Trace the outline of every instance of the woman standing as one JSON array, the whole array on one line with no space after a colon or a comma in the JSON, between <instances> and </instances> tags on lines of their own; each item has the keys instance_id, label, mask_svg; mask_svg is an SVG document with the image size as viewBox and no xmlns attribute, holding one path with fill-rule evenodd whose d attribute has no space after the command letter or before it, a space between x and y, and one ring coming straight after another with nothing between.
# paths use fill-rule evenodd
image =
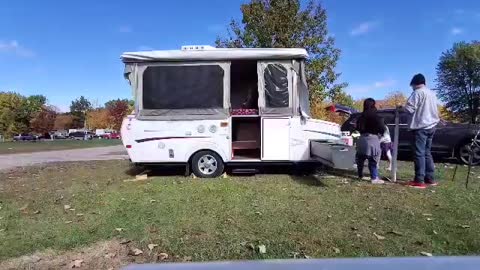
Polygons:
<instances>
[{"instance_id":1,"label":"woman standing","mask_svg":"<svg viewBox=\"0 0 480 270\"><path fill-rule=\"evenodd\" d=\"M358 178L363 178L364 161L368 159L368 166L371 176L372 184L383 184L385 181L379 179L378 170L378 165L381 155L380 138L384 133L386 128L381 118L377 114L377 110L375 106L375 100L371 98L367 98L364 102L363 107L363 111L357 121L357 129L361 134L356 146L356 161L358 172Z\"/></svg>"}]
</instances>

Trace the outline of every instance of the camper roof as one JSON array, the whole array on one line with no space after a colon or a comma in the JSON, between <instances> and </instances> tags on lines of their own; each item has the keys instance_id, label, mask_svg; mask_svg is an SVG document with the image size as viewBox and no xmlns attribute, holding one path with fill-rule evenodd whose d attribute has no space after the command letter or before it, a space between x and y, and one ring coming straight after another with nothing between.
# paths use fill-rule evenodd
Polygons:
<instances>
[{"instance_id":1,"label":"camper roof","mask_svg":"<svg viewBox=\"0 0 480 270\"><path fill-rule=\"evenodd\" d=\"M305 49L297 48L216 48L209 46L201 46L195 45L193 46L183 46L181 50L146 51L134 52L126 52L121 55L122 61L126 63L152 62L171 61L190 61L227 60L256 59L262 60L271 59L303 59L309 57Z\"/></svg>"}]
</instances>

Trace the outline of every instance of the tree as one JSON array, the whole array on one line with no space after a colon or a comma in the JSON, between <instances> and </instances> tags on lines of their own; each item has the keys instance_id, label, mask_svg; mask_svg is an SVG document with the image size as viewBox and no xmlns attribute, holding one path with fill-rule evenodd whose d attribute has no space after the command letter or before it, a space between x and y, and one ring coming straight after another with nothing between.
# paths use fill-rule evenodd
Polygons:
<instances>
[{"instance_id":1,"label":"tree","mask_svg":"<svg viewBox=\"0 0 480 270\"><path fill-rule=\"evenodd\" d=\"M74 122L74 116L73 116L69 114L60 114L56 116L53 129L58 130L67 130L73 128Z\"/></svg>"},{"instance_id":2,"label":"tree","mask_svg":"<svg viewBox=\"0 0 480 270\"><path fill-rule=\"evenodd\" d=\"M41 111L36 112L32 119L30 121L30 129L35 132L38 133L42 134L50 132L54 127L55 122L57 114L57 113L56 109L52 106L41 106L43 107L39 110Z\"/></svg>"},{"instance_id":3,"label":"tree","mask_svg":"<svg viewBox=\"0 0 480 270\"><path fill-rule=\"evenodd\" d=\"M125 99L121 100L122 99L118 99L116 100L112 100L105 103L105 106L108 111L110 117L111 125L114 130L120 130L123 119L128 115L129 111L129 100Z\"/></svg>"},{"instance_id":4,"label":"tree","mask_svg":"<svg viewBox=\"0 0 480 270\"><path fill-rule=\"evenodd\" d=\"M306 63L306 75L309 86L312 105L323 100L328 97L332 100L339 96L347 84L343 83L337 84L336 81L340 74L335 72L335 68L340 55L340 50L334 47L334 38L328 35L327 24L327 17L325 9L320 5L311 0L304 9L301 9L299 0L251 0L251 2L240 6L243 17L241 23L235 20L231 21L227 38L217 38L216 43L217 47L240 48L254 48L258 47L271 48L285 48L296 47L305 48L309 54L309 58Z\"/></svg>"},{"instance_id":5,"label":"tree","mask_svg":"<svg viewBox=\"0 0 480 270\"><path fill-rule=\"evenodd\" d=\"M0 134L8 138L15 134L27 132L29 127L29 115L25 109L26 105L26 98L19 94L12 92L0 92Z\"/></svg>"},{"instance_id":6,"label":"tree","mask_svg":"<svg viewBox=\"0 0 480 270\"><path fill-rule=\"evenodd\" d=\"M103 129L112 128L112 123L110 117L109 111L106 109L95 109L97 110L89 111L87 114L87 118L88 128L93 129Z\"/></svg>"},{"instance_id":7,"label":"tree","mask_svg":"<svg viewBox=\"0 0 480 270\"><path fill-rule=\"evenodd\" d=\"M72 102L70 106L70 113L78 119L79 124L85 126L85 117L87 112L92 109L92 106L90 102L83 96L82 96L77 99L73 101ZM79 127L81 126L76 126Z\"/></svg>"},{"instance_id":8,"label":"tree","mask_svg":"<svg viewBox=\"0 0 480 270\"><path fill-rule=\"evenodd\" d=\"M407 98L403 93L399 91L394 91L396 92L391 92L382 100L378 100L377 103L377 108L380 109L393 109L397 107L398 106L405 106L407 99Z\"/></svg>"},{"instance_id":9,"label":"tree","mask_svg":"<svg viewBox=\"0 0 480 270\"><path fill-rule=\"evenodd\" d=\"M461 116L465 116L472 123L476 123L479 114L480 98L480 41L474 41L470 43L463 42L455 43L452 48L442 54L436 70L437 76L436 82L437 84L437 90L439 97L444 103L446 108L455 114Z\"/></svg>"}]
</instances>

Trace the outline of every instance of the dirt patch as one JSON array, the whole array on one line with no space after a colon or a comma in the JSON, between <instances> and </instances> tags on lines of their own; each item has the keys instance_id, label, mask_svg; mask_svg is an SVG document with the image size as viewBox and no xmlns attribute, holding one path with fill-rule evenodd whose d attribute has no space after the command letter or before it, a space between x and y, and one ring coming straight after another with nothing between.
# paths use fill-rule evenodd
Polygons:
<instances>
[{"instance_id":1,"label":"dirt patch","mask_svg":"<svg viewBox=\"0 0 480 270\"><path fill-rule=\"evenodd\" d=\"M40 270L47 269L70 269L79 267L81 269L117 269L128 264L138 262L143 259L128 255L131 246L122 244L117 240L98 242L91 246L66 252L58 252L50 250L35 253L31 255L10 259L0 263L0 269L36 269Z\"/></svg>"}]
</instances>

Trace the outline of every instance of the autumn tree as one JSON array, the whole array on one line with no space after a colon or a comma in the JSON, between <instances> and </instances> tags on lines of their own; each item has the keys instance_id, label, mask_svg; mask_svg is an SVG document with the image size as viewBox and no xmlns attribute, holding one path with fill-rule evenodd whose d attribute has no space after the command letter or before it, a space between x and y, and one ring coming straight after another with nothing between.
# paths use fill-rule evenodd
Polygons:
<instances>
[{"instance_id":1,"label":"autumn tree","mask_svg":"<svg viewBox=\"0 0 480 270\"><path fill-rule=\"evenodd\" d=\"M452 48L444 52L441 56L436 71L437 73L436 86L439 98L444 102L446 108L458 116L464 116L466 120L472 123L476 123L477 118L480 113L479 109L480 105L480 41L474 41L470 43L463 42L455 43Z\"/></svg>"},{"instance_id":2,"label":"autumn tree","mask_svg":"<svg viewBox=\"0 0 480 270\"><path fill-rule=\"evenodd\" d=\"M118 99L116 100L112 100L105 103L105 107L108 111L110 118L111 123L111 127L115 130L120 130L123 119L128 115L129 111L129 100L125 99L121 100L122 99Z\"/></svg>"},{"instance_id":3,"label":"autumn tree","mask_svg":"<svg viewBox=\"0 0 480 270\"><path fill-rule=\"evenodd\" d=\"M87 118L88 128L93 129L103 129L112 128L112 122L110 118L110 114L108 110L106 109L100 108L102 109L98 109L87 112Z\"/></svg>"},{"instance_id":4,"label":"autumn tree","mask_svg":"<svg viewBox=\"0 0 480 270\"><path fill-rule=\"evenodd\" d=\"M243 16L241 21L231 20L227 38L217 38L216 43L217 47L238 48L305 48L310 55L306 62L306 75L309 86L312 105L328 98L332 101L339 98L345 99L349 96L342 94L346 83L336 83L340 74L335 71L336 64L340 56L340 50L334 46L334 38L328 35L326 10L319 4L312 0L302 10L300 0L252 0L248 3L242 4L240 8ZM353 103L353 98L348 101Z\"/></svg>"},{"instance_id":5,"label":"autumn tree","mask_svg":"<svg viewBox=\"0 0 480 270\"><path fill-rule=\"evenodd\" d=\"M73 128L74 122L74 116L73 116L69 114L60 114L56 116L53 129L58 130L67 130Z\"/></svg>"},{"instance_id":6,"label":"autumn tree","mask_svg":"<svg viewBox=\"0 0 480 270\"><path fill-rule=\"evenodd\" d=\"M408 99L406 95L399 91L394 91L396 92L391 92L387 94L385 98L377 101L377 108L380 109L393 109L399 106L405 106L407 99Z\"/></svg>"},{"instance_id":7,"label":"autumn tree","mask_svg":"<svg viewBox=\"0 0 480 270\"><path fill-rule=\"evenodd\" d=\"M29 126L29 115L26 109L26 98L19 94L12 92L0 92L0 134L6 137L11 137L12 135L24 132L28 132Z\"/></svg>"},{"instance_id":8,"label":"autumn tree","mask_svg":"<svg viewBox=\"0 0 480 270\"><path fill-rule=\"evenodd\" d=\"M41 107L39 111L35 113L35 114L30 121L30 129L35 132L38 133L42 134L47 133L54 129L54 126L57 114L57 109L52 106L47 106L45 105Z\"/></svg>"}]
</instances>

